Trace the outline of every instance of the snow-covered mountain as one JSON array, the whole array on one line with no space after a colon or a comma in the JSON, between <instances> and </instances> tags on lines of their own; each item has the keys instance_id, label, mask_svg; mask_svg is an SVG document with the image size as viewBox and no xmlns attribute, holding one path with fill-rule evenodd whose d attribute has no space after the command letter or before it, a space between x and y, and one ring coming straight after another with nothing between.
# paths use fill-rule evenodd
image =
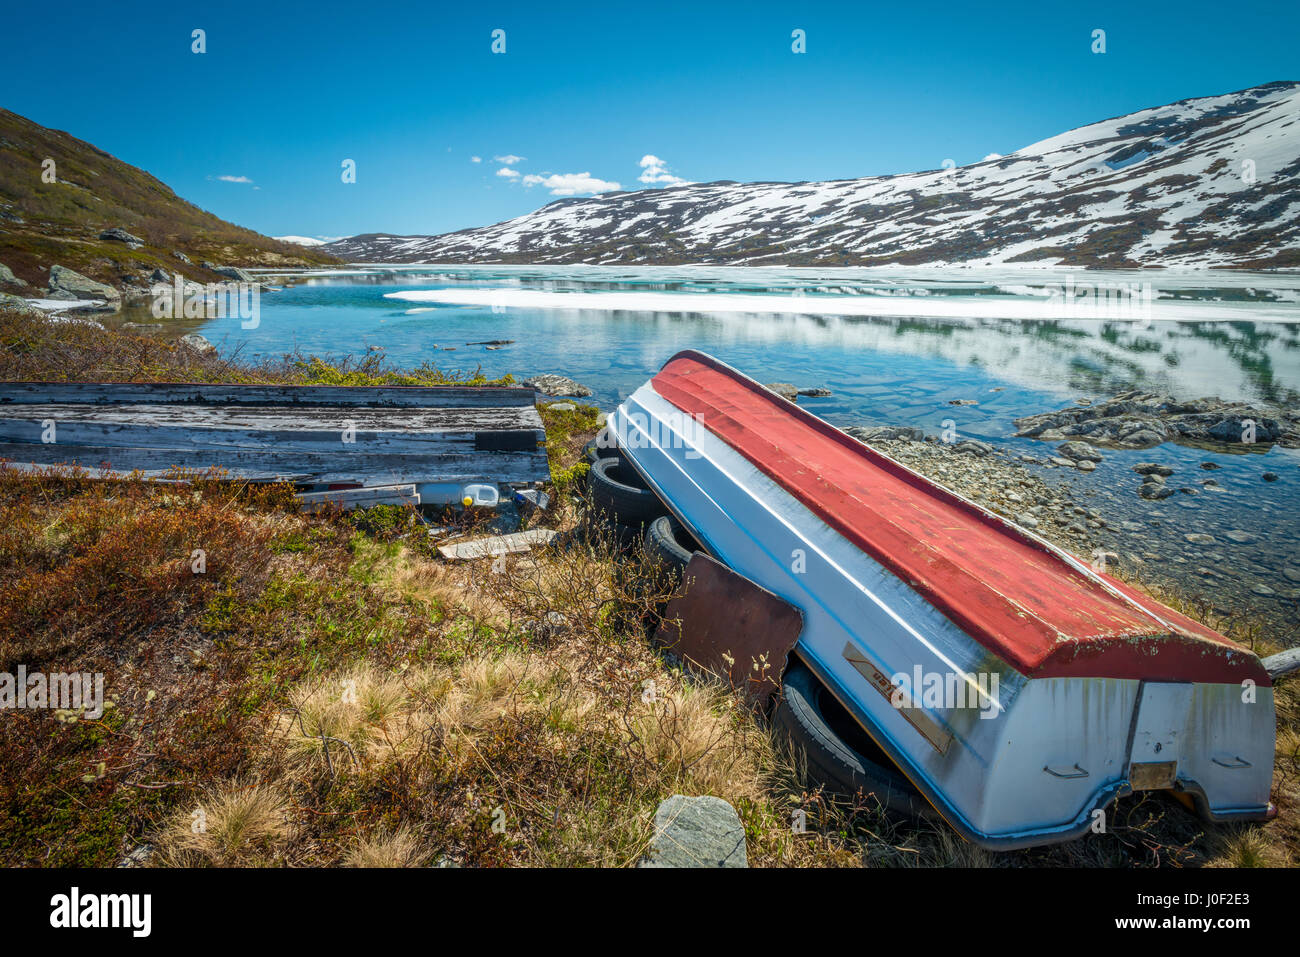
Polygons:
<instances>
[{"instance_id":1,"label":"snow-covered mountain","mask_svg":"<svg viewBox=\"0 0 1300 957\"><path fill-rule=\"evenodd\" d=\"M430 237L366 234L330 243L322 249L346 260L363 262L846 265L1015 265L1300 267L1300 82L1277 82L1230 94L1186 100L1081 127L1004 155L954 169L826 182L776 183L719 182L565 199L504 223Z\"/></svg>"},{"instance_id":2,"label":"snow-covered mountain","mask_svg":"<svg viewBox=\"0 0 1300 957\"><path fill-rule=\"evenodd\" d=\"M275 237L279 241L292 243L298 245L309 247L325 245L327 241L315 238L295 235Z\"/></svg>"}]
</instances>

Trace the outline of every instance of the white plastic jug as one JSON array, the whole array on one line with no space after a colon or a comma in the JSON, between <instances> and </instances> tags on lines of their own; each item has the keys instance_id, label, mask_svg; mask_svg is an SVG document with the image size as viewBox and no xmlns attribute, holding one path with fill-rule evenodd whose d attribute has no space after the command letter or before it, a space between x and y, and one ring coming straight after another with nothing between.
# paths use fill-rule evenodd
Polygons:
<instances>
[{"instance_id":1,"label":"white plastic jug","mask_svg":"<svg viewBox=\"0 0 1300 957\"><path fill-rule=\"evenodd\" d=\"M499 504L500 494L497 486L485 483L474 483L463 485L459 483L422 483L417 488L422 504L433 505L444 505L457 504L469 507L494 507Z\"/></svg>"},{"instance_id":2,"label":"white plastic jug","mask_svg":"<svg viewBox=\"0 0 1300 957\"><path fill-rule=\"evenodd\" d=\"M463 487L462 492L461 504L465 506L494 507L499 503L499 490L495 485L483 484L470 484Z\"/></svg>"}]
</instances>

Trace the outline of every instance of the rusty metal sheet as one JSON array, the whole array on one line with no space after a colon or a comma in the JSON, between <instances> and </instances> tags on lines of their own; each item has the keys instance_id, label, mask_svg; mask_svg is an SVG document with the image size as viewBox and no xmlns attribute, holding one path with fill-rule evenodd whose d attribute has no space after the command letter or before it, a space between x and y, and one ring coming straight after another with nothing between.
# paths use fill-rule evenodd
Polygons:
<instances>
[{"instance_id":1,"label":"rusty metal sheet","mask_svg":"<svg viewBox=\"0 0 1300 957\"><path fill-rule=\"evenodd\" d=\"M696 552L683 573L683 590L670 601L655 638L661 646L682 658L686 663L727 680L753 703L766 707L778 692L788 657L804 626L801 610L703 553Z\"/></svg>"},{"instance_id":2,"label":"rusty metal sheet","mask_svg":"<svg viewBox=\"0 0 1300 957\"><path fill-rule=\"evenodd\" d=\"M1173 789L1177 779L1177 761L1165 762L1132 762L1129 768L1129 780L1131 788L1135 791Z\"/></svg>"}]
</instances>

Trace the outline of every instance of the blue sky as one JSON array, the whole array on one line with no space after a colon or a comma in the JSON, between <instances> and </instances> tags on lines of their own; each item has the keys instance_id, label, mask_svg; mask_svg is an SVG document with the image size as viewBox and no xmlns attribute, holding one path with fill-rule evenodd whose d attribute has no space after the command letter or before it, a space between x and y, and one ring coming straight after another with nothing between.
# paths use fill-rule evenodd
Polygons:
<instances>
[{"instance_id":1,"label":"blue sky","mask_svg":"<svg viewBox=\"0 0 1300 957\"><path fill-rule=\"evenodd\" d=\"M340 236L364 232L433 233L496 222L538 208L565 188L640 187L647 154L664 161L649 174L702 181L812 180L907 172L1004 153L1072 127L1150 106L1300 76L1300 5L1203 2L975 5L787 2L407 4L320 1L313 3L15 3L7 9L0 106L72 134L158 176L182 196L231 221L274 235ZM191 30L206 30L207 53L191 53ZM492 30L506 30L506 54L491 53ZM1106 53L1091 52L1093 29L1106 30ZM793 29L805 30L807 53L791 52ZM356 183L340 181L345 158L356 161ZM497 175L510 155L515 178Z\"/></svg>"}]
</instances>

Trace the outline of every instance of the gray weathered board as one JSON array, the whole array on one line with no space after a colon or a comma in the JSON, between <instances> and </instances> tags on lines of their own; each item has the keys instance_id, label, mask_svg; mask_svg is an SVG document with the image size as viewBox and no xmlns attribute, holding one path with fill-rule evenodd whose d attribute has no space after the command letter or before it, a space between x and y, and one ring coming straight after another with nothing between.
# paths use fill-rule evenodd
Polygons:
<instances>
[{"instance_id":1,"label":"gray weathered board","mask_svg":"<svg viewBox=\"0 0 1300 957\"><path fill-rule=\"evenodd\" d=\"M109 475L137 471L154 478L174 469L196 470L221 469L230 477L260 481L282 478L304 484L357 484L365 486L449 482L525 483L549 480L543 430L532 389L507 387L364 387L0 382L0 458L21 469L70 464ZM45 442L52 422L55 442Z\"/></svg>"}]
</instances>

